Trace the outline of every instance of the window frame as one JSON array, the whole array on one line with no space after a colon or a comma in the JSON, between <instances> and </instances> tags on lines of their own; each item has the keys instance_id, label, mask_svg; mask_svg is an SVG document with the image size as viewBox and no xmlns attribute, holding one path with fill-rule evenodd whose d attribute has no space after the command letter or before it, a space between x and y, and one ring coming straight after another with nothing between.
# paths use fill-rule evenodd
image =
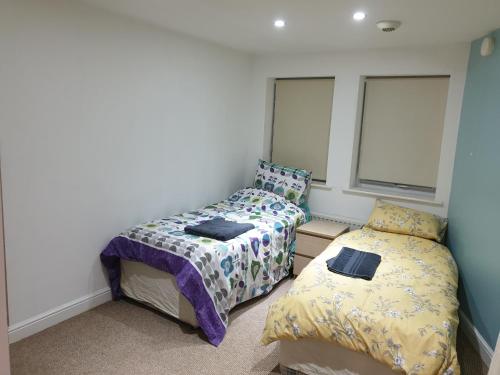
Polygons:
<instances>
[{"instance_id":1,"label":"window frame","mask_svg":"<svg viewBox=\"0 0 500 375\"><path fill-rule=\"evenodd\" d=\"M335 76L297 76L293 77L277 77L273 78L273 87L272 91L273 93L272 110L271 125L270 148L270 159L273 163L273 147L275 134L275 124L276 102L277 81L288 80L319 80L328 79L334 81L334 86L330 113L329 130L328 150L327 154L326 163L326 179L324 180L312 178L311 179L312 186L327 187L328 175L328 165L330 157L330 148L332 131L333 111L333 106L335 94Z\"/></svg>"},{"instance_id":2,"label":"window frame","mask_svg":"<svg viewBox=\"0 0 500 375\"><path fill-rule=\"evenodd\" d=\"M361 146L365 108L366 98L366 85L368 79L392 79L439 78L446 78L451 82L451 74L423 74L421 75L371 75L361 76L360 85L361 94L358 101L358 117L356 129L355 147L353 154L355 167L353 169L353 177L351 180L351 189L357 190L368 193L379 194L387 194L406 198L427 199L431 200L435 199L438 187L436 182L436 187L430 187L397 183L382 181L360 179L359 175ZM446 100L445 115L443 121L443 131L446 125L446 113L448 109L449 89ZM441 161L438 159L438 170ZM443 143L442 139L440 149L442 149Z\"/></svg>"}]
</instances>

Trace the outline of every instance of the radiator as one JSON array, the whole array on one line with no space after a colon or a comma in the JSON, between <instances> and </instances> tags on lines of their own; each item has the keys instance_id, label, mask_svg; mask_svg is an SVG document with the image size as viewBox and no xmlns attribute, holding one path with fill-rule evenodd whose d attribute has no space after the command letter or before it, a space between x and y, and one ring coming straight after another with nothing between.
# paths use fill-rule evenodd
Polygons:
<instances>
[{"instance_id":1,"label":"radiator","mask_svg":"<svg viewBox=\"0 0 500 375\"><path fill-rule=\"evenodd\" d=\"M336 217L334 216L327 215L316 213L312 213L311 215L313 220L320 220L329 221L341 224L348 225L351 232L353 230L360 229L364 224L364 223L357 221L353 219Z\"/></svg>"}]
</instances>

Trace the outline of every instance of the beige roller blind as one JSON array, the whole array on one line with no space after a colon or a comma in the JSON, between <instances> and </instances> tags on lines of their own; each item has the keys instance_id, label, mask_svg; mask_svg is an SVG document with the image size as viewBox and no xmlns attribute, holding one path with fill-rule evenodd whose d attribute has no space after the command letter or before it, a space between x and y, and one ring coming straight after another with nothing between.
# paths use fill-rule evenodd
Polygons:
<instances>
[{"instance_id":1,"label":"beige roller blind","mask_svg":"<svg viewBox=\"0 0 500 375\"><path fill-rule=\"evenodd\" d=\"M303 78L299 79L276 79L272 150L272 161L288 166L310 170L314 180L326 181L327 167L334 82L333 78Z\"/></svg>"},{"instance_id":2,"label":"beige roller blind","mask_svg":"<svg viewBox=\"0 0 500 375\"><path fill-rule=\"evenodd\" d=\"M366 180L424 187L435 188L438 170L449 81L449 77L400 77L396 78L366 78L360 147L358 177L361 181Z\"/></svg>"}]
</instances>

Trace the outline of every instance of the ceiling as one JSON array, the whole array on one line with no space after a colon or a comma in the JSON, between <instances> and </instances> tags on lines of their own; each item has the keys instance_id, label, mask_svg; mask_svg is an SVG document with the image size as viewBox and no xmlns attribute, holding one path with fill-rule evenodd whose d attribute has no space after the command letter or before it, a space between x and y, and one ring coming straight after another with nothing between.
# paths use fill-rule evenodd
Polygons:
<instances>
[{"instance_id":1,"label":"ceiling","mask_svg":"<svg viewBox=\"0 0 500 375\"><path fill-rule=\"evenodd\" d=\"M258 54L273 53L318 52L339 50L407 46L438 45L470 41L500 27L500 0L83 0L97 6L138 18L157 25L238 49ZM392 33L383 33L377 30L375 22L382 19L394 19L402 21L401 28ZM358 23L352 19L352 14L360 9L368 14L364 21ZM273 28L273 20L279 17L285 19L287 24L283 30Z\"/></svg>"}]
</instances>

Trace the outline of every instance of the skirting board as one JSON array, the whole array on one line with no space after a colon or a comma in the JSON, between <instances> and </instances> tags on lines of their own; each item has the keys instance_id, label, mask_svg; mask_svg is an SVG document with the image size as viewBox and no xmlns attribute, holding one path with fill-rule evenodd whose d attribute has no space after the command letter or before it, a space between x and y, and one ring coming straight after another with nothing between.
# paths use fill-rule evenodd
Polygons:
<instances>
[{"instance_id":1,"label":"skirting board","mask_svg":"<svg viewBox=\"0 0 500 375\"><path fill-rule=\"evenodd\" d=\"M492 349L480 333L461 309L459 312L460 322L460 326L462 330L469 340L474 348L479 354L483 362L489 367L492 359L493 353Z\"/></svg>"},{"instance_id":2,"label":"skirting board","mask_svg":"<svg viewBox=\"0 0 500 375\"><path fill-rule=\"evenodd\" d=\"M9 343L13 343L27 337L44 330L61 322L91 309L99 305L111 300L111 292L109 287L107 287L79 298L21 322L11 325L8 330L9 339Z\"/></svg>"}]
</instances>

